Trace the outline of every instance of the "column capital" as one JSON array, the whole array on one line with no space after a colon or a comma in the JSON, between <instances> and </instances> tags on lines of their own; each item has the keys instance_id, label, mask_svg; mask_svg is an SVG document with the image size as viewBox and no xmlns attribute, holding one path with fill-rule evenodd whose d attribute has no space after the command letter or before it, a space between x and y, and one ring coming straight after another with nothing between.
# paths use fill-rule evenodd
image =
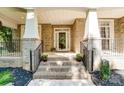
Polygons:
<instances>
[{"instance_id":1,"label":"column capital","mask_svg":"<svg viewBox=\"0 0 124 93\"><path fill-rule=\"evenodd\" d=\"M24 9L30 10L33 10L35 8L29 7Z\"/></svg>"},{"instance_id":2,"label":"column capital","mask_svg":"<svg viewBox=\"0 0 124 93\"><path fill-rule=\"evenodd\" d=\"M87 14L90 12L97 12L97 9L95 8L90 8L87 10Z\"/></svg>"},{"instance_id":3,"label":"column capital","mask_svg":"<svg viewBox=\"0 0 124 93\"><path fill-rule=\"evenodd\" d=\"M35 12L36 8L30 8L32 7L28 8L25 8L27 12Z\"/></svg>"}]
</instances>

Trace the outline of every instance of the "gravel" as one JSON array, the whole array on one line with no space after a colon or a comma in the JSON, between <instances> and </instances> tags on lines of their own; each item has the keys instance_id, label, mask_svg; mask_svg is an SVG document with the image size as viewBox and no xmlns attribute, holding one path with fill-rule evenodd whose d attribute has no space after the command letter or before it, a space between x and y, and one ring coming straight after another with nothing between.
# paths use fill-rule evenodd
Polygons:
<instances>
[{"instance_id":1,"label":"gravel","mask_svg":"<svg viewBox=\"0 0 124 93\"><path fill-rule=\"evenodd\" d=\"M120 71L122 72L120 73L117 72L121 72L117 70L111 70L111 73L108 80L102 81L100 78L100 72L99 71L95 71L91 73L91 77L93 82L94 82L95 85L100 86L124 86L124 76L123 75L124 71Z\"/></svg>"}]
</instances>

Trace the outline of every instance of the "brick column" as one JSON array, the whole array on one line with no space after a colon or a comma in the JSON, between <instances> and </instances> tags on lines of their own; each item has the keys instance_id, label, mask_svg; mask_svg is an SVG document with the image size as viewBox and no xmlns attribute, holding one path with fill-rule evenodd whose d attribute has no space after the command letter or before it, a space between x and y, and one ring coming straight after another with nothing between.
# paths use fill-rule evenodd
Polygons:
<instances>
[{"instance_id":1,"label":"brick column","mask_svg":"<svg viewBox=\"0 0 124 93\"><path fill-rule=\"evenodd\" d=\"M23 59L23 68L27 70L30 70L30 50L32 50L32 51L36 49L40 43L40 40L38 30L38 25L37 16L34 9L27 9L27 13L25 25L25 29L24 34L22 40L23 40L22 47L22 51L23 57L22 55ZM33 59L32 61L34 61Z\"/></svg>"},{"instance_id":2,"label":"brick column","mask_svg":"<svg viewBox=\"0 0 124 93\"><path fill-rule=\"evenodd\" d=\"M93 66L93 70L95 70L99 69L99 65L101 58L101 42L100 37L101 39L98 23L97 13L96 9L91 9L87 12L87 16L85 26L85 32L84 39L87 43L88 50L92 51L93 49L94 51L94 55L93 60L94 58L93 63L94 61ZM89 54L90 56L91 58L91 54ZM89 61L91 62L91 60ZM91 63L89 64L91 65Z\"/></svg>"}]
</instances>

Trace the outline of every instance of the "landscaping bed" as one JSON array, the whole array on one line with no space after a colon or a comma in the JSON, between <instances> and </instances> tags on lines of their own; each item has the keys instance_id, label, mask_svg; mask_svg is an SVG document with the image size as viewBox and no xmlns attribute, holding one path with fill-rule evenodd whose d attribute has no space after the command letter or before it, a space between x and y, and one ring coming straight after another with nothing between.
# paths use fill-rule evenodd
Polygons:
<instances>
[{"instance_id":1,"label":"landscaping bed","mask_svg":"<svg viewBox=\"0 0 124 93\"><path fill-rule=\"evenodd\" d=\"M116 73L119 71L117 70L111 70L110 73L110 75L108 79L106 80L101 80L100 75L100 71L95 71L91 73L91 78L94 84L98 86L124 86L124 74L123 76L124 72L124 71L120 72L123 74Z\"/></svg>"},{"instance_id":2,"label":"landscaping bed","mask_svg":"<svg viewBox=\"0 0 124 93\"><path fill-rule=\"evenodd\" d=\"M2 80L6 81L4 83L2 82L0 85L3 85L1 84L5 85L6 83L6 82L10 85L15 86L25 86L32 80L33 74L30 72L18 67L17 68L7 67L2 67L4 68L0 68L0 74L2 74L6 76L4 77L3 75L2 79L0 77L0 80ZM7 80L4 80L5 78Z\"/></svg>"}]
</instances>

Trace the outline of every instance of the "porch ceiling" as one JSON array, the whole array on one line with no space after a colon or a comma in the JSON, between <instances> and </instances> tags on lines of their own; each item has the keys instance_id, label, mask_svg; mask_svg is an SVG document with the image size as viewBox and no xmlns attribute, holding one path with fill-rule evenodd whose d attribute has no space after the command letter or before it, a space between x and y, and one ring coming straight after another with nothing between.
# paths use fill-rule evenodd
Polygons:
<instances>
[{"instance_id":1,"label":"porch ceiling","mask_svg":"<svg viewBox=\"0 0 124 93\"><path fill-rule=\"evenodd\" d=\"M88 8L74 7L76 8L67 7L69 8L53 8L55 7L49 8L51 7L47 8L48 7L44 8L46 7L42 8L44 7L40 8L36 8L37 16L38 14L38 19L39 23L43 23L47 24L45 23L56 24L71 24L73 23L75 18L85 18L86 16L86 10L88 10ZM122 8L97 8L98 12L98 17L101 18L118 18L124 16L124 7ZM5 16L8 18L10 18L10 19L15 21L19 24L24 24L25 20L26 13L18 11L11 11L6 8L0 8L0 15Z\"/></svg>"},{"instance_id":2,"label":"porch ceiling","mask_svg":"<svg viewBox=\"0 0 124 93\"><path fill-rule=\"evenodd\" d=\"M82 9L84 8L37 8L39 22L44 23L59 24L73 24L75 18L84 18L86 16L85 9L86 8Z\"/></svg>"}]
</instances>

